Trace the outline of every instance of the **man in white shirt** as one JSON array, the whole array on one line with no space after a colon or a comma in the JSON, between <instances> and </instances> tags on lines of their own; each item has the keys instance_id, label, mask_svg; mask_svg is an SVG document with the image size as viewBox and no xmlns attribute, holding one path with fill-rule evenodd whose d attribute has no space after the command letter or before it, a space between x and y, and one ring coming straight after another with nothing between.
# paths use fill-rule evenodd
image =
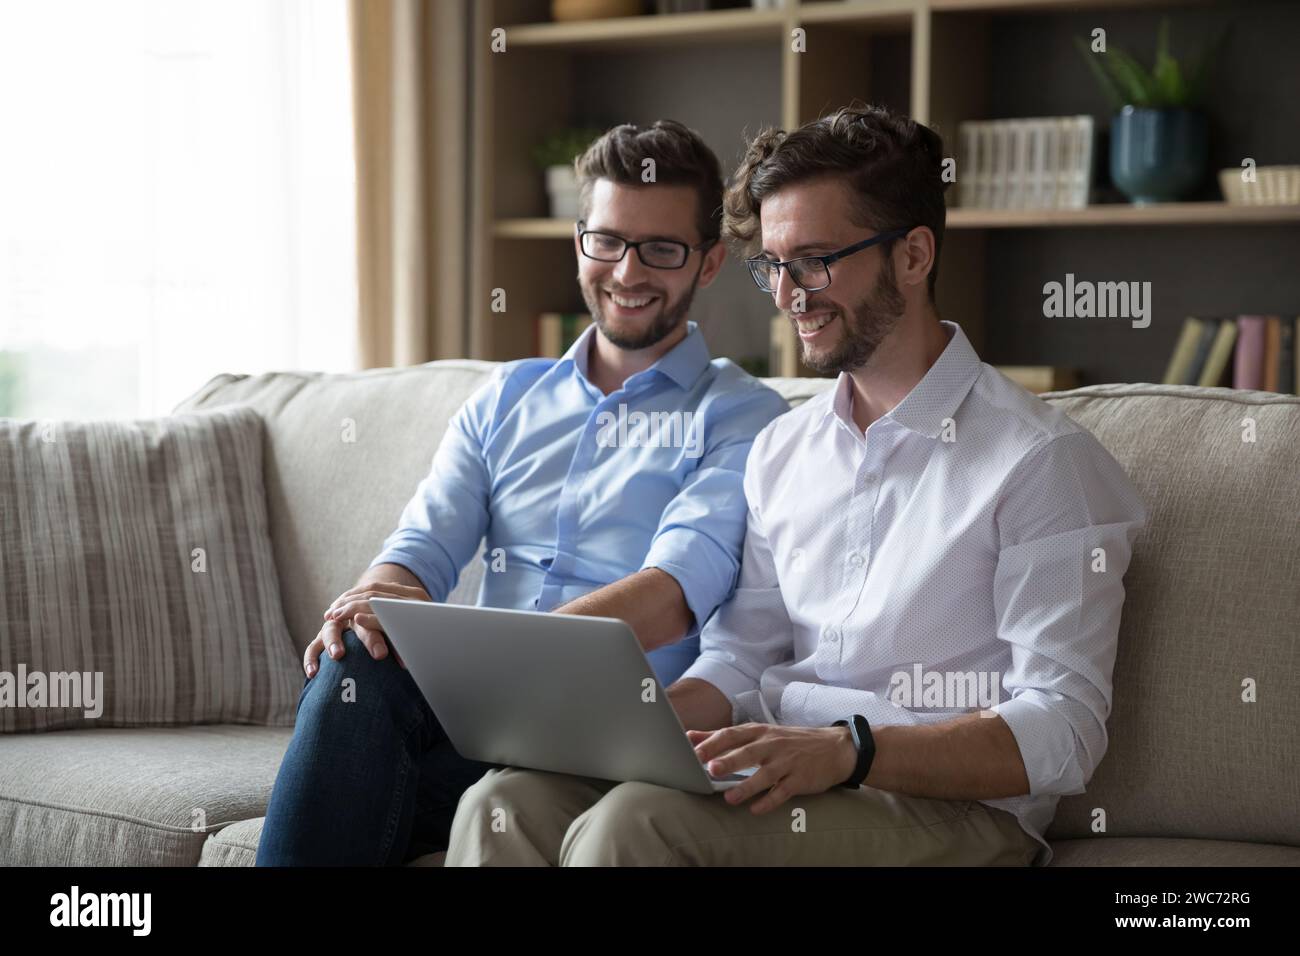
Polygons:
<instances>
[{"instance_id":1,"label":"man in white shirt","mask_svg":"<svg viewBox=\"0 0 1300 956\"><path fill-rule=\"evenodd\" d=\"M757 766L745 784L704 797L643 783L620 783L513 769L491 772L462 797L453 826L448 864L1043 864L1052 854L1043 837L1061 794L1081 793L1104 753L1125 570L1147 513L1127 475L1091 434L981 361L958 325L939 319L932 296L944 225L942 144L930 129L877 108L842 110L791 133L766 130L751 144L726 198L725 233L734 244L759 252L747 262L755 281L796 323L806 364L840 376L834 388L769 424L755 440L744 479L749 519L738 588L701 631L701 656L667 692L701 759L715 777Z\"/></svg>"}]
</instances>

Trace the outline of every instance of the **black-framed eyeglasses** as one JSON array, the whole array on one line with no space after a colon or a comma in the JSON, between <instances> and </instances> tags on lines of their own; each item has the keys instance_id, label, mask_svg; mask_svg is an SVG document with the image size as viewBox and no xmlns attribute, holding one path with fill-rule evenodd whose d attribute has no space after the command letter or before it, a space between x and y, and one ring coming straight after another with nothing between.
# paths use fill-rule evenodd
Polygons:
<instances>
[{"instance_id":1,"label":"black-framed eyeglasses","mask_svg":"<svg viewBox=\"0 0 1300 956\"><path fill-rule=\"evenodd\" d=\"M764 292L773 293L776 289L782 268L786 268L795 283L806 291L815 292L827 288L831 283L830 264L879 243L899 238L907 234L910 229L897 229L877 235L844 248L830 255L803 257L782 262L760 257L747 259L746 263L757 286Z\"/></svg>"},{"instance_id":2,"label":"black-framed eyeglasses","mask_svg":"<svg viewBox=\"0 0 1300 956\"><path fill-rule=\"evenodd\" d=\"M631 242L616 234L583 229L584 220L579 220L576 225L581 250L586 257L605 262L617 262L622 260L629 248L635 249L641 262L648 267L659 269L679 269L684 266L691 252L707 248L718 240L711 239L693 247L681 241L665 239L654 239Z\"/></svg>"}]
</instances>

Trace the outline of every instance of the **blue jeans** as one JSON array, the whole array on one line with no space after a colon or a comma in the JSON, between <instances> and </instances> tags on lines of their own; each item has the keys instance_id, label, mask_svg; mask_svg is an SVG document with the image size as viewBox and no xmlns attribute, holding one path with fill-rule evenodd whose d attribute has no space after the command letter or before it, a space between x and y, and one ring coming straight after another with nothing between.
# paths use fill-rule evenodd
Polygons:
<instances>
[{"instance_id":1,"label":"blue jeans","mask_svg":"<svg viewBox=\"0 0 1300 956\"><path fill-rule=\"evenodd\" d=\"M316 676L306 679L300 696L293 736L274 785L256 856L257 866L398 865L421 855L446 849L452 820L461 794L495 764L467 760L456 752L410 674L398 664L391 651L385 659L374 660L351 628L342 632L346 653L338 662L323 653ZM355 682L345 689L344 679Z\"/></svg>"}]
</instances>

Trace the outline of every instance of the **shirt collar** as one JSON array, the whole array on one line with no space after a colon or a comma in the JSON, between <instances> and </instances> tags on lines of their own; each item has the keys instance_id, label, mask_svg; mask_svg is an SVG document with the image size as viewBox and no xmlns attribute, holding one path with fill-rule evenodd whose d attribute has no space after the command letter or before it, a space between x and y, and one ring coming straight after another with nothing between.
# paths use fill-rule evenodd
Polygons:
<instances>
[{"instance_id":1,"label":"shirt collar","mask_svg":"<svg viewBox=\"0 0 1300 956\"><path fill-rule=\"evenodd\" d=\"M940 324L951 332L946 348L923 377L897 405L883 416L913 431L933 439L939 436L945 419L952 418L978 376L982 363L960 326L950 321L940 319ZM841 372L834 388L833 396L822 415L822 421L833 415L858 433L851 414L852 382L847 372Z\"/></svg>"},{"instance_id":2,"label":"shirt collar","mask_svg":"<svg viewBox=\"0 0 1300 956\"><path fill-rule=\"evenodd\" d=\"M628 382L655 372L663 374L684 390L690 388L710 364L711 357L703 336L695 322L687 320L687 335L648 369L629 377ZM561 359L559 363L570 362L583 378L589 381L588 366L591 337L599 333L594 323L585 329Z\"/></svg>"}]
</instances>

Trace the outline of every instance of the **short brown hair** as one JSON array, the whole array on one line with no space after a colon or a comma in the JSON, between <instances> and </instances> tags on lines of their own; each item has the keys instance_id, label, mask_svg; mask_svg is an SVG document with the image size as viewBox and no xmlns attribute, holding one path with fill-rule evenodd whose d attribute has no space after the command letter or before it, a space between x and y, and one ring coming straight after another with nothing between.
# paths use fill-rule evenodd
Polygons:
<instances>
[{"instance_id":1,"label":"short brown hair","mask_svg":"<svg viewBox=\"0 0 1300 956\"><path fill-rule=\"evenodd\" d=\"M789 132L767 127L751 142L725 198L724 232L728 241L746 256L757 254L761 234L760 207L763 199L785 186L824 175L843 175L856 200L848 211L853 224L879 232L928 226L936 237L934 263L927 279L929 294L933 298L946 215L942 139L926 126L882 107L853 104Z\"/></svg>"},{"instance_id":2,"label":"short brown hair","mask_svg":"<svg viewBox=\"0 0 1300 956\"><path fill-rule=\"evenodd\" d=\"M590 214L591 191L597 179L605 178L619 184L637 186L645 185L642 178L643 161L648 158L654 161L655 184L693 186L697 194L697 223L702 241L719 239L721 234L723 185L720 165L716 156L696 132L675 120L658 120L645 130L629 123L615 126L600 137L574 162L580 188L580 209L584 218Z\"/></svg>"}]
</instances>

